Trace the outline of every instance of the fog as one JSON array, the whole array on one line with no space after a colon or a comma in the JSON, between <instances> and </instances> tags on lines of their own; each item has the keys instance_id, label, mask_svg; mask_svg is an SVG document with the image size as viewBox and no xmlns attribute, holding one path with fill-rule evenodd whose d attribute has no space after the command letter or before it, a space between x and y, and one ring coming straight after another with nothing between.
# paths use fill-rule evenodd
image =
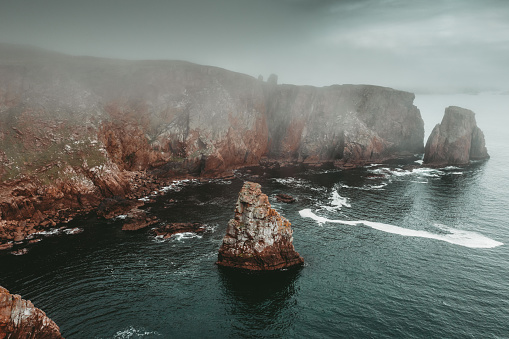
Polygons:
<instances>
[{"instance_id":1,"label":"fog","mask_svg":"<svg viewBox=\"0 0 509 339\"><path fill-rule=\"evenodd\" d=\"M134 0L43 1L3 0L0 5L0 42L27 44L75 55L84 55L128 59L177 59L221 67L255 76L276 73L279 77L279 82L320 86L338 83L359 83L380 85L422 93L475 93L481 91L509 92L509 0L441 0L427 1L391 0L218 0L148 1Z\"/></svg>"}]
</instances>

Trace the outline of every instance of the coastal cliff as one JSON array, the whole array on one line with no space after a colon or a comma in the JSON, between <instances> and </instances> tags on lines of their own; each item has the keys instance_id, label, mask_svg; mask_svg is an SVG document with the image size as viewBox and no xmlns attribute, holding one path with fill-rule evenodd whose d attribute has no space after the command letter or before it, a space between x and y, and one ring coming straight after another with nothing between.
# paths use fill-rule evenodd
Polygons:
<instances>
[{"instance_id":1,"label":"coastal cliff","mask_svg":"<svg viewBox=\"0 0 509 339\"><path fill-rule=\"evenodd\" d=\"M140 197L175 177L190 176L211 177L226 175L230 170L244 166L257 165L262 161L320 164L328 162L344 168L409 154L422 153L424 129L419 110L413 104L414 94L381 87L362 85L337 85L320 88L305 86L279 85L275 76L265 82L250 76L210 66L203 66L181 61L133 61L71 56L25 46L0 44L0 243L12 240L20 240L28 235L97 208L104 199L132 199Z\"/></svg>"},{"instance_id":2,"label":"coastal cliff","mask_svg":"<svg viewBox=\"0 0 509 339\"><path fill-rule=\"evenodd\" d=\"M29 301L23 299L18 295L10 294L8 290L0 286L0 338L41 338L54 339L63 338L58 327L44 312L37 308Z\"/></svg>"},{"instance_id":3,"label":"coastal cliff","mask_svg":"<svg viewBox=\"0 0 509 339\"><path fill-rule=\"evenodd\" d=\"M267 195L262 193L260 184L249 182L245 182L240 192L236 205L234 218L229 221L226 234L219 251L217 264L224 267L237 268L254 271L266 271L277 270L303 264L304 260L295 250L293 244L293 232L290 222L271 207Z\"/></svg>"},{"instance_id":4,"label":"coastal cliff","mask_svg":"<svg viewBox=\"0 0 509 339\"><path fill-rule=\"evenodd\" d=\"M423 164L435 166L460 165L466 165L472 160L482 160L490 158L485 145L484 134L477 125L475 118L475 113L467 109L452 106L446 108L442 122L436 125L429 137L426 144Z\"/></svg>"}]
</instances>

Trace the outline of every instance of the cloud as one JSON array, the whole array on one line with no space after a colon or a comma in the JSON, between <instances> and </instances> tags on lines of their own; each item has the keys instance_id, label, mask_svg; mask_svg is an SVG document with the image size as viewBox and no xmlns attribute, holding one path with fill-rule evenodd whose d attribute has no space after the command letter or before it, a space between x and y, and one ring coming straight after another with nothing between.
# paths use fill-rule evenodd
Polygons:
<instances>
[{"instance_id":1,"label":"cloud","mask_svg":"<svg viewBox=\"0 0 509 339\"><path fill-rule=\"evenodd\" d=\"M461 87L496 88L509 89L506 80L509 76L507 61L509 57L509 2L500 0L437 0L433 1L413 0L192 0L183 1L93 0L78 2L55 0L42 1L4 0L0 6L0 29L3 41L24 43L73 54L132 59L180 59L217 66L253 75L277 73L281 82L322 86L337 83L369 83L411 90L427 87L457 89Z\"/></svg>"}]
</instances>

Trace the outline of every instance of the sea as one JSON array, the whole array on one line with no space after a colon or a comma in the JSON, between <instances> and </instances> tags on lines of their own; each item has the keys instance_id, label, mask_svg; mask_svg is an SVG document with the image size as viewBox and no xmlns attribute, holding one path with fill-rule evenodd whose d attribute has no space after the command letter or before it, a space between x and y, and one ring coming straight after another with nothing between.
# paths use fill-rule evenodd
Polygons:
<instances>
[{"instance_id":1,"label":"sea","mask_svg":"<svg viewBox=\"0 0 509 339\"><path fill-rule=\"evenodd\" d=\"M422 112L427 136L442 117L446 106L458 106L474 110L479 128L484 132L491 159L464 167L427 168L419 166L419 159L404 163L388 162L351 170L290 168L263 170L254 168L237 171L234 180L179 181L154 194L144 208L163 222L202 222L207 226L204 234L183 233L167 239L156 238L147 228L136 232L121 231L123 216L105 222L92 215L73 220L62 229L46 232L42 241L26 246L27 254L15 255L7 251L0 253L0 285L31 301L57 323L65 338L464 338L509 338L509 133L509 95L481 94L477 95L417 95L415 104ZM222 269L215 264L228 221L232 216L238 193L245 180L259 182L274 208L292 223L295 247L305 260L305 265L298 269L262 274L252 274ZM294 204L279 203L275 198L277 193L285 193L297 198Z\"/></svg>"}]
</instances>

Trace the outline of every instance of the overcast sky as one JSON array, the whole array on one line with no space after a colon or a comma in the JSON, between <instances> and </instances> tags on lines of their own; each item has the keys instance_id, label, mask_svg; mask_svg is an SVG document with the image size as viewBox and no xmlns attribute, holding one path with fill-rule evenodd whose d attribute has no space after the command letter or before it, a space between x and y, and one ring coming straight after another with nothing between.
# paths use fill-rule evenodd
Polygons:
<instances>
[{"instance_id":1,"label":"overcast sky","mask_svg":"<svg viewBox=\"0 0 509 339\"><path fill-rule=\"evenodd\" d=\"M76 55L86 55L130 59L178 59L216 66L257 76L261 73L266 79L270 73L277 73L280 83L306 84L318 86L348 83L367 83L414 91L473 90L509 90L509 0L249 0L188 0L176 1L142 0L86 0L82 1L62 0L29 1L19 0L0 0L0 42L28 44Z\"/></svg>"}]
</instances>

